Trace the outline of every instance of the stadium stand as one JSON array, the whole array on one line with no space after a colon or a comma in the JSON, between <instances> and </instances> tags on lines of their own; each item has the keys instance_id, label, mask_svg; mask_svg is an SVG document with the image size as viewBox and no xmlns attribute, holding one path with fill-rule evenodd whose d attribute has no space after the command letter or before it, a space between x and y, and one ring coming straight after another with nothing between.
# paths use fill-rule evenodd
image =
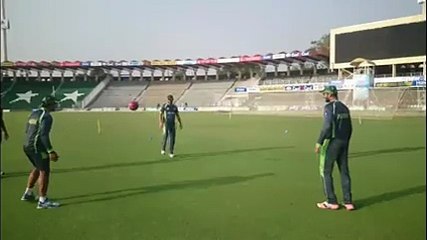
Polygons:
<instances>
[{"instance_id":1,"label":"stadium stand","mask_svg":"<svg viewBox=\"0 0 427 240\"><path fill-rule=\"evenodd\" d=\"M1 83L1 93L2 107L6 109L23 110L33 109L38 107L43 97L47 95L54 95L59 101L59 107L64 108L81 108L80 103L97 85L99 83L90 78L86 81L81 78L74 79L71 77L66 77L63 82L59 77L48 78L30 77L29 76L28 81L26 77L19 77L14 81L8 77L3 77Z\"/></svg>"},{"instance_id":2,"label":"stadium stand","mask_svg":"<svg viewBox=\"0 0 427 240\"><path fill-rule=\"evenodd\" d=\"M54 93L56 88L57 90L61 82L53 81L37 81L36 78L30 78L28 82L25 78L17 78L16 82L12 81L4 80L2 82L2 107L6 109L33 109L38 107L43 97L50 94Z\"/></svg>"},{"instance_id":3,"label":"stadium stand","mask_svg":"<svg viewBox=\"0 0 427 240\"><path fill-rule=\"evenodd\" d=\"M3 77L1 83L1 92L2 102L3 100L3 96L9 92L13 87L16 82L11 80L13 79L8 77Z\"/></svg>"},{"instance_id":4,"label":"stadium stand","mask_svg":"<svg viewBox=\"0 0 427 240\"><path fill-rule=\"evenodd\" d=\"M243 81L235 81L234 83L222 98L217 104L218 106L229 107L237 107L245 105L246 101L248 100L248 96L247 89L251 87L257 86L260 82L260 78L253 78Z\"/></svg>"},{"instance_id":5,"label":"stadium stand","mask_svg":"<svg viewBox=\"0 0 427 240\"><path fill-rule=\"evenodd\" d=\"M55 96L60 100L60 104L61 108L72 108L79 107L79 102L86 96L96 87L98 83L94 81L83 81L79 80L75 81L69 81L69 79L61 83L58 88L55 92Z\"/></svg>"},{"instance_id":6,"label":"stadium stand","mask_svg":"<svg viewBox=\"0 0 427 240\"><path fill-rule=\"evenodd\" d=\"M138 98L141 94L147 87L147 83L140 81L111 81L109 85L104 89L93 103L89 105L90 108L111 107L127 107L128 103L133 100Z\"/></svg>"},{"instance_id":7,"label":"stadium stand","mask_svg":"<svg viewBox=\"0 0 427 240\"><path fill-rule=\"evenodd\" d=\"M227 91L229 91L235 82L231 81L214 81L210 82L196 82L192 83L191 87L187 90L177 102L178 105L187 103L189 106L198 107L207 107L216 106L219 101L223 98Z\"/></svg>"},{"instance_id":8,"label":"stadium stand","mask_svg":"<svg viewBox=\"0 0 427 240\"><path fill-rule=\"evenodd\" d=\"M293 76L280 78L276 78L266 79L262 81L260 81L260 85L269 85L282 84L303 83L327 82L329 81L338 79L338 77L336 73L329 73L331 74L314 75L310 74L306 75Z\"/></svg>"},{"instance_id":9,"label":"stadium stand","mask_svg":"<svg viewBox=\"0 0 427 240\"><path fill-rule=\"evenodd\" d=\"M160 104L165 103L167 95L172 94L176 100L180 99L183 93L191 86L191 82L152 82L148 87L142 94L140 100L140 105L144 107L156 107Z\"/></svg>"}]
</instances>

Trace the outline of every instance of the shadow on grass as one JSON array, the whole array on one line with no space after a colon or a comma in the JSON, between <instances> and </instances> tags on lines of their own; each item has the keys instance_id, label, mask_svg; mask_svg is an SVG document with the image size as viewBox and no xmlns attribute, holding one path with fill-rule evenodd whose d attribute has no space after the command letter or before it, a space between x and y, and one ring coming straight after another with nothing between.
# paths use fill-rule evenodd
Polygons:
<instances>
[{"instance_id":1,"label":"shadow on grass","mask_svg":"<svg viewBox=\"0 0 427 240\"><path fill-rule=\"evenodd\" d=\"M359 209L373 205L391 201L400 198L416 194L421 194L426 192L426 185L421 185L419 186L413 187L397 191L383 193L381 194L369 197L355 201L357 209L358 208Z\"/></svg>"},{"instance_id":2,"label":"shadow on grass","mask_svg":"<svg viewBox=\"0 0 427 240\"><path fill-rule=\"evenodd\" d=\"M204 157L219 156L224 155L224 156L243 153L259 152L264 151L284 149L290 149L295 147L293 146L278 146L274 147L267 147L247 149L238 149L232 150L211 152L199 153L194 153L178 155L173 159L165 159L166 157L162 159L146 161L140 161L120 163L108 164L104 165L83 167L78 167L62 169L57 169L51 170L53 174L63 173L80 172L118 168L125 167L140 166L158 164L165 164L183 161L194 160L204 160L200 157ZM396 148L384 149L369 151L349 153L349 158L358 158L383 154L397 153L402 152L408 152L421 150L426 148L424 146L420 147L410 147ZM29 172L7 172L1 179L28 176Z\"/></svg>"},{"instance_id":3,"label":"shadow on grass","mask_svg":"<svg viewBox=\"0 0 427 240\"><path fill-rule=\"evenodd\" d=\"M104 165L83 167L79 167L64 169L56 169L52 170L53 174L63 173L78 172L84 172L89 171L110 169L117 168L125 167L140 166L158 164L165 164L178 162L182 161L193 160L205 160L199 158L204 157L209 157L213 156L230 155L242 153L246 153L255 152L293 148L293 146L278 146L276 147L267 147L247 149L238 149L225 151L221 151L200 153L194 153L178 155L173 159L166 159L165 160L166 156L162 159L147 161L137 161L133 162L117 163ZM2 178L10 178L17 177L28 176L29 172L9 172L5 174Z\"/></svg>"},{"instance_id":4,"label":"shadow on grass","mask_svg":"<svg viewBox=\"0 0 427 240\"><path fill-rule=\"evenodd\" d=\"M147 194L168 191L188 189L201 189L224 185L227 185L242 182L253 180L259 178L271 176L276 175L273 173L261 173L263 174L258 174L246 176L236 176L220 177L205 179L174 182L166 184L147 186L109 191L64 197L56 199L54 200L64 201L63 206L70 205L75 205L87 203L106 201L125 198L139 195L143 194Z\"/></svg>"},{"instance_id":5,"label":"shadow on grass","mask_svg":"<svg viewBox=\"0 0 427 240\"><path fill-rule=\"evenodd\" d=\"M359 152L350 153L349 156L349 158L358 158L367 156L371 156L383 154L397 153L404 152L418 151L419 150L425 149L425 146L421 146L423 147L406 147L398 148L382 149L369 151Z\"/></svg>"}]
</instances>

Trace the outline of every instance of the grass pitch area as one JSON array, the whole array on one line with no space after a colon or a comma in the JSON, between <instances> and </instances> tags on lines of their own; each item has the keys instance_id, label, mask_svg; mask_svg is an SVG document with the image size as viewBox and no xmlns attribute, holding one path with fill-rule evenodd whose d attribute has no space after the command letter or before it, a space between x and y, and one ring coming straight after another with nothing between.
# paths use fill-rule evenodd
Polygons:
<instances>
[{"instance_id":1,"label":"grass pitch area","mask_svg":"<svg viewBox=\"0 0 427 240\"><path fill-rule=\"evenodd\" d=\"M1 196L2 240L21 239L65 240L72 239L108 240L189 239L199 240L222 239L261 239L311 240L324 239L361 239L365 240L394 239L424 239L426 219L425 152L425 118L400 118L386 121L366 120L360 125L354 120L354 134L350 151L350 170L352 175L354 200L358 210L350 213L344 210L328 211L317 209L314 203L324 200L316 156L313 152L321 125L321 119L272 116L232 116L210 113L183 113L184 130L178 131L175 159L160 155L161 132L158 128L157 115L150 113L53 113L54 125L51 137L56 151L60 154L60 161L53 163L49 197L62 203L59 209L37 210L36 203L21 202L20 197L25 189L27 173L31 167L21 150L27 113L4 113L11 137L2 147L2 167L6 174L1 180ZM339 174L335 168L335 187L341 200ZM98 134L98 119L103 130Z\"/></svg>"}]
</instances>

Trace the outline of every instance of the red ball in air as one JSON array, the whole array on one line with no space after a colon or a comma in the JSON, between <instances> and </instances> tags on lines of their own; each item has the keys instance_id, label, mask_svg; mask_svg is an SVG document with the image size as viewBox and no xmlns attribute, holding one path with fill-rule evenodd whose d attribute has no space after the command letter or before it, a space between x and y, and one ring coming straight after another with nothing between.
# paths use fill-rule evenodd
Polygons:
<instances>
[{"instance_id":1,"label":"red ball in air","mask_svg":"<svg viewBox=\"0 0 427 240\"><path fill-rule=\"evenodd\" d=\"M137 101L132 101L128 104L128 108L132 111L134 111L138 109L139 105Z\"/></svg>"}]
</instances>

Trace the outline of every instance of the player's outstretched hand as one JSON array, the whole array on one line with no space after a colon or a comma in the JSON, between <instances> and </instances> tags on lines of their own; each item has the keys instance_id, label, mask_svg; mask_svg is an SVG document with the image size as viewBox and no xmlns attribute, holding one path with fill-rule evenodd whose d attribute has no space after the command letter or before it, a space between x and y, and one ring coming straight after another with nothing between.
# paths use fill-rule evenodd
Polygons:
<instances>
[{"instance_id":1,"label":"player's outstretched hand","mask_svg":"<svg viewBox=\"0 0 427 240\"><path fill-rule=\"evenodd\" d=\"M179 126L181 130L183 129L183 125L181 123Z\"/></svg>"},{"instance_id":2,"label":"player's outstretched hand","mask_svg":"<svg viewBox=\"0 0 427 240\"><path fill-rule=\"evenodd\" d=\"M59 155L54 151L53 151L49 153L49 157L50 161L54 161L54 162L58 161L59 157Z\"/></svg>"}]
</instances>

